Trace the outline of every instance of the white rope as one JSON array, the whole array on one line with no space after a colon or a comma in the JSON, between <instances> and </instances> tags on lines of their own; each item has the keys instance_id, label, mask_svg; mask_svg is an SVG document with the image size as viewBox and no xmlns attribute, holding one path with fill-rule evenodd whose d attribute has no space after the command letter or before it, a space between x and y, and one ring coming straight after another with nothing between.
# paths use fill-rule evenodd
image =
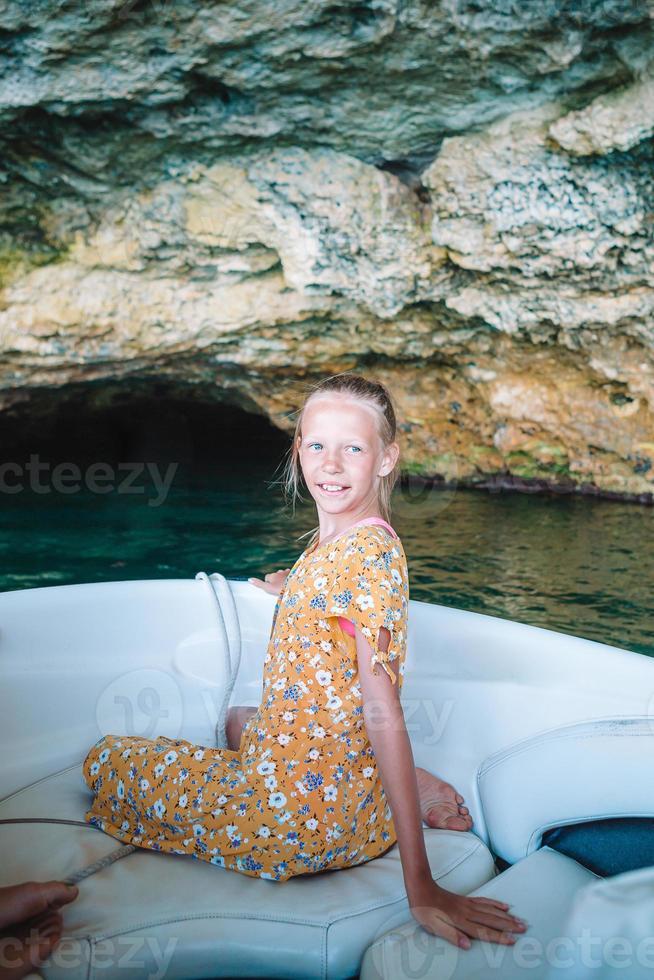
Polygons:
<instances>
[{"instance_id":1,"label":"white rope","mask_svg":"<svg viewBox=\"0 0 654 980\"><path fill-rule=\"evenodd\" d=\"M240 666L242 648L240 624L235 600L228 581L221 573L212 573L210 577L204 572L198 572L194 578L205 583L210 590L217 615L221 641L220 646L227 678L227 685L219 711L215 730L216 746L220 748L228 748L226 729L226 718L229 704Z\"/></svg>"},{"instance_id":2,"label":"white rope","mask_svg":"<svg viewBox=\"0 0 654 980\"><path fill-rule=\"evenodd\" d=\"M213 603L216 610L221 638L220 648L223 655L228 681L216 724L216 743L218 748L228 748L225 725L227 712L229 703L240 665L242 648L240 625L236 604L230 585L226 578L219 573L213 573L210 578L203 572L198 572L195 578L205 583L211 593ZM137 844L121 844L119 848L98 860L78 870L62 880L67 884L73 885L138 850ZM59 818L0 818L0 824L29 823L50 823L74 825L97 830L102 829L86 822Z\"/></svg>"},{"instance_id":3,"label":"white rope","mask_svg":"<svg viewBox=\"0 0 654 980\"><path fill-rule=\"evenodd\" d=\"M241 630L236 603L231 587L227 579L221 573L211 573L210 578L217 601L222 613L228 651L228 658L230 673L227 689L223 701L223 705L216 728L217 747L228 748L226 733L226 717L229 704L240 668L242 649Z\"/></svg>"},{"instance_id":4,"label":"white rope","mask_svg":"<svg viewBox=\"0 0 654 980\"><path fill-rule=\"evenodd\" d=\"M75 872L62 880L69 885L75 885L80 881L93 874L105 868L134 852L138 849L136 845L130 844L125 844L119 849L109 854L95 862Z\"/></svg>"},{"instance_id":5,"label":"white rope","mask_svg":"<svg viewBox=\"0 0 654 980\"><path fill-rule=\"evenodd\" d=\"M138 846L131 844L121 844L119 848L96 861L82 868L61 880L66 884L75 886L78 882L136 851ZM77 821L72 819L56 818L6 818L0 819L0 825L11 824L41 823L73 825L102 832L101 828L87 822Z\"/></svg>"}]
</instances>

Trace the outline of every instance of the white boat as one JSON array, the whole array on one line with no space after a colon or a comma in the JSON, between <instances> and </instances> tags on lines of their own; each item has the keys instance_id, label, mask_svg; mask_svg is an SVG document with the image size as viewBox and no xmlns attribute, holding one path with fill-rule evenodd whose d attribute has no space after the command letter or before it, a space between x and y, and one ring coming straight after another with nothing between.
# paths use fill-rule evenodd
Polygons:
<instances>
[{"instance_id":1,"label":"white boat","mask_svg":"<svg viewBox=\"0 0 654 980\"><path fill-rule=\"evenodd\" d=\"M195 579L153 580L48 587L0 593L3 753L0 792L1 885L30 880L79 879L79 898L64 909L64 938L40 972L44 978L159 978L264 977L330 980L423 977L641 977L635 941L651 929L654 859L642 848L654 816L654 782L650 777L654 746L654 661L639 654L553 631L417 600L410 601L409 638L402 701L416 763L451 781L464 796L474 821L469 833L422 828L434 878L443 887L462 894L489 895L506 901L531 925L512 947L473 940L471 950L461 950L420 928L408 909L397 845L381 857L360 866L277 882L257 879L189 858L129 847L83 821L92 797L81 775L81 763L91 745L106 733L185 738L203 745L223 744L226 704L258 704L275 599L247 582L199 572ZM582 933L590 928L593 938L631 937L634 964L626 971L606 961L586 967Z\"/></svg>"}]
</instances>

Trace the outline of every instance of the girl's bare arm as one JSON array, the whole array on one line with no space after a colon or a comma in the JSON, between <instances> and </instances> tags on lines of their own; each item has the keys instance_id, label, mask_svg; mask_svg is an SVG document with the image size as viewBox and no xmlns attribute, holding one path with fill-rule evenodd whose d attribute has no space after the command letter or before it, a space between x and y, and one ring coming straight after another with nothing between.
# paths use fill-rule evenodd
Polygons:
<instances>
[{"instance_id":1,"label":"girl's bare arm","mask_svg":"<svg viewBox=\"0 0 654 980\"><path fill-rule=\"evenodd\" d=\"M356 640L358 667L363 703L363 713L367 734L374 753L395 826L405 885L412 914L427 930L461 946L469 945L468 936L506 944L514 943L511 931L523 932L520 920L507 913L508 904L485 898L467 898L440 888L433 879L425 848L418 789L412 750L405 724L397 684L393 684L383 667L376 665L374 674L371 667L372 647L357 627ZM391 634L381 626L380 646L387 650ZM388 666L398 678L391 661Z\"/></svg>"},{"instance_id":2,"label":"girl's bare arm","mask_svg":"<svg viewBox=\"0 0 654 980\"><path fill-rule=\"evenodd\" d=\"M392 682L381 666L377 665L373 674L371 667L372 650L369 643L357 627L356 639L359 676L363 702L363 715L369 740L374 752L395 825L405 884L409 896L414 887L431 876L423 835L416 775L412 751L396 686ZM388 631L384 629L386 642L383 646L388 646ZM392 661L388 666L398 677Z\"/></svg>"}]
</instances>

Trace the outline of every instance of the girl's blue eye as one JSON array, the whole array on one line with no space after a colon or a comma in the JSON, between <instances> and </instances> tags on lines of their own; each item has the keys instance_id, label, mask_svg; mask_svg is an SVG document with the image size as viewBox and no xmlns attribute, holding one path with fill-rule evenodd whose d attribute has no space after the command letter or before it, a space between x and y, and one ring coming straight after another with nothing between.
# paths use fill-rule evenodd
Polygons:
<instances>
[{"instance_id":1,"label":"girl's blue eye","mask_svg":"<svg viewBox=\"0 0 654 980\"><path fill-rule=\"evenodd\" d=\"M316 442L309 444L308 448L310 449L314 447L315 446L321 446L321 444ZM352 448L357 450L357 452L361 452L361 448L355 445L351 445L353 446L347 448Z\"/></svg>"}]
</instances>

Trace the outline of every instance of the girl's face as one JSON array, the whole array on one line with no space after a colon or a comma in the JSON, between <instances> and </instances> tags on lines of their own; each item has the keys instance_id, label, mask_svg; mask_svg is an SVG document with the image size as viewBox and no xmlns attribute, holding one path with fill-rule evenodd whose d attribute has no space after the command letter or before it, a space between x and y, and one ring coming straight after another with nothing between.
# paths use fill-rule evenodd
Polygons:
<instances>
[{"instance_id":1,"label":"girl's face","mask_svg":"<svg viewBox=\"0 0 654 980\"><path fill-rule=\"evenodd\" d=\"M341 518L371 516L377 509L379 478L391 472L399 454L399 445L394 442L384 452L378 431L375 409L358 399L336 393L312 396L306 404L302 419L302 435L297 441L300 463L306 484L316 503L320 518L328 515ZM325 487L341 488L330 490Z\"/></svg>"}]
</instances>

